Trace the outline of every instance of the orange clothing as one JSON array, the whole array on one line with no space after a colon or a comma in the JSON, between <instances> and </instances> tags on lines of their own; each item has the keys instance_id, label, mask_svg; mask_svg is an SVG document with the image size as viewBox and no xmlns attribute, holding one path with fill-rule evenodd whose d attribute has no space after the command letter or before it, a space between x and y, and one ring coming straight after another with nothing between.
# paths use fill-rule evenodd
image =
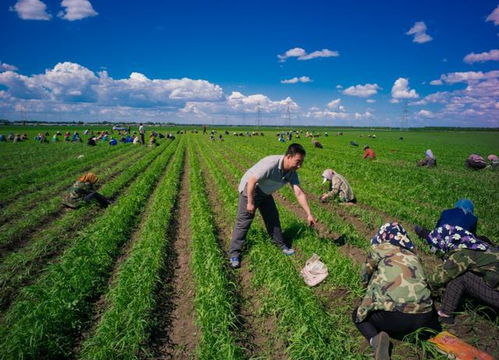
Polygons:
<instances>
[{"instance_id":1,"label":"orange clothing","mask_svg":"<svg viewBox=\"0 0 499 360\"><path fill-rule=\"evenodd\" d=\"M366 158L375 159L376 157L376 155L374 151L370 148L369 148L364 151L364 155L363 158L366 159Z\"/></svg>"}]
</instances>

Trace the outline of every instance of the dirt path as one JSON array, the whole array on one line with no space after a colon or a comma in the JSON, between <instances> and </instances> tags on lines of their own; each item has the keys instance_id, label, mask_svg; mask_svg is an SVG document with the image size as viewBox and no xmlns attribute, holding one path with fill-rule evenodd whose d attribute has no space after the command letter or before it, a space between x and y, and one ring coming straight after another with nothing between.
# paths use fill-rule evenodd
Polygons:
<instances>
[{"instance_id":1,"label":"dirt path","mask_svg":"<svg viewBox=\"0 0 499 360\"><path fill-rule=\"evenodd\" d=\"M190 359L195 358L195 352L199 340L198 331L195 322L195 313L194 304L195 288L191 268L191 254L190 245L191 239L189 197L189 164L185 162L180 188L180 192L174 217L175 222L170 231L170 238L174 241L169 245L167 258L165 262L165 269L162 275L163 286L159 293L156 315L158 326L152 338L152 347L156 359Z\"/></svg>"},{"instance_id":2,"label":"dirt path","mask_svg":"<svg viewBox=\"0 0 499 360\"><path fill-rule=\"evenodd\" d=\"M246 357L251 358L280 359L286 359L286 349L285 344L275 339L270 335L276 333L276 327L277 319L273 316L265 316L259 315L261 307L261 302L258 296L255 296L255 290L251 283L252 276L248 262L243 262L240 269L231 273L232 280L237 284L238 291L236 295L237 302L238 322L238 335L240 346L246 350ZM207 185L208 193L208 197L214 216L220 246L226 253L230 243L233 224L228 220L216 190L217 186L213 178L203 163L202 168Z\"/></svg>"}]
</instances>

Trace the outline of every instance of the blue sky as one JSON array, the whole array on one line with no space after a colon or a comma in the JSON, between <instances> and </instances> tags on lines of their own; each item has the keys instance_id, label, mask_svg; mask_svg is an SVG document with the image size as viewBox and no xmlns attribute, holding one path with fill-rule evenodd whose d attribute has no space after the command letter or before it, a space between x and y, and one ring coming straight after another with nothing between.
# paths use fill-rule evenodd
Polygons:
<instances>
[{"instance_id":1,"label":"blue sky","mask_svg":"<svg viewBox=\"0 0 499 360\"><path fill-rule=\"evenodd\" d=\"M15 120L26 118L37 120L130 121L170 121L186 123L256 124L259 112L262 124L286 124L289 117L292 125L400 125L404 108L408 110L409 126L499 126L499 1L307 1L255 1L250 3L233 1L186 1L18 0L2 1L0 12L0 117Z\"/></svg>"}]
</instances>

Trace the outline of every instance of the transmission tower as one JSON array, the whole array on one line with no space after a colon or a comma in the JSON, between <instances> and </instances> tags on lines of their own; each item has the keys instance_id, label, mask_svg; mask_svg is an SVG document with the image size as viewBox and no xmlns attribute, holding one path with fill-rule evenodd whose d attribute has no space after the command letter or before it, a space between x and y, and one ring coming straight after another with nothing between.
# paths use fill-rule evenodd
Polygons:
<instances>
[{"instance_id":1,"label":"transmission tower","mask_svg":"<svg viewBox=\"0 0 499 360\"><path fill-rule=\"evenodd\" d=\"M291 118L290 107L288 104L286 113L285 126L288 128L292 127L291 126Z\"/></svg>"},{"instance_id":2,"label":"transmission tower","mask_svg":"<svg viewBox=\"0 0 499 360\"><path fill-rule=\"evenodd\" d=\"M259 129L261 125L261 112L260 105L261 104L257 103L257 129Z\"/></svg>"},{"instance_id":3,"label":"transmission tower","mask_svg":"<svg viewBox=\"0 0 499 360\"><path fill-rule=\"evenodd\" d=\"M408 100L404 101L403 113L402 114L400 130L407 130L408 124L408 105L407 101Z\"/></svg>"}]
</instances>

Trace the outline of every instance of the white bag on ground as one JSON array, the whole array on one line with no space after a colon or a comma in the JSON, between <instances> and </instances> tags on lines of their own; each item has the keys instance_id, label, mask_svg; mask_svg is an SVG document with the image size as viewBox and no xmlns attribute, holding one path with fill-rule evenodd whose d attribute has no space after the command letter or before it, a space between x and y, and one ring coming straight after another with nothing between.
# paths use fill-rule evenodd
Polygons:
<instances>
[{"instance_id":1,"label":"white bag on ground","mask_svg":"<svg viewBox=\"0 0 499 360\"><path fill-rule=\"evenodd\" d=\"M325 264L320 261L320 257L314 253L311 258L306 261L306 265L300 272L303 277L306 284L310 286L314 286L318 284L324 280L328 275L328 270Z\"/></svg>"}]
</instances>

